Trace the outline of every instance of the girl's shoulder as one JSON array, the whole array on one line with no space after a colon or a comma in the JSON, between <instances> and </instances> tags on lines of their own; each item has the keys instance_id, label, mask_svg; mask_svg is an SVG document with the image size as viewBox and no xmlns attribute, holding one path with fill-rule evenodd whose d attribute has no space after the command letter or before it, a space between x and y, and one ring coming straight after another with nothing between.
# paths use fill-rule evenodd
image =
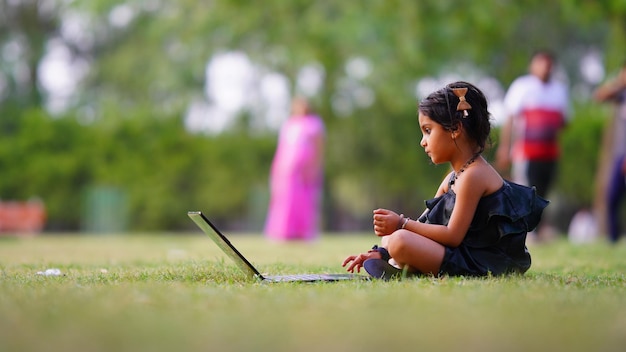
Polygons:
<instances>
[{"instance_id":1,"label":"girl's shoulder","mask_svg":"<svg viewBox=\"0 0 626 352\"><path fill-rule=\"evenodd\" d=\"M472 191L480 193L482 197L484 197L497 192L504 186L504 180L500 174L487 162L481 158L481 162L478 162L474 168L469 168L464 173L462 182L464 182L466 187L471 188Z\"/></svg>"}]
</instances>

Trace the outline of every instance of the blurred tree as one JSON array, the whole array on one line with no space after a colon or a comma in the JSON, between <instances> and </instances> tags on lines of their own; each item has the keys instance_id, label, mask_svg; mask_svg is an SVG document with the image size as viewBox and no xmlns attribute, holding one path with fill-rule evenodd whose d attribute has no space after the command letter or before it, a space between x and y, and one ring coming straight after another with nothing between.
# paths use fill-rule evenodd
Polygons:
<instances>
[{"instance_id":1,"label":"blurred tree","mask_svg":"<svg viewBox=\"0 0 626 352\"><path fill-rule=\"evenodd\" d=\"M38 86L39 82L38 71L40 60L45 55L47 40L59 30L58 17L58 8L53 4L42 5L40 1L28 0L19 2L3 0L0 4L0 43L2 47L3 57L2 61L3 81L12 98L24 106L38 105L42 102L41 93Z\"/></svg>"},{"instance_id":2,"label":"blurred tree","mask_svg":"<svg viewBox=\"0 0 626 352\"><path fill-rule=\"evenodd\" d=\"M0 0L0 134L7 149L0 151L0 165L11 170L0 182L0 198L40 195L50 207L53 217L73 228L78 222L68 204L75 204L74 195L59 196L91 185L112 184L127 190L135 229L179 228L188 222L180 213L191 207L209 209L224 221L239 221L247 216L250 194L266 183L275 135L271 129L259 130L252 116L264 110L242 111L231 130L218 136L187 134L182 121L192 101L205 99L207 62L217 54L232 51L244 52L261 71L283 73L294 93L300 69L313 65L322 69L323 87L313 100L328 126L327 171L327 217L330 228L342 227L338 213L368 227L372 207L394 207L405 213L419 212L447 170L443 167L430 167L418 144L420 136L416 120L416 85L423 78L476 77L475 71L498 79L504 87L525 70L531 51L542 46L556 51L573 85L580 83L579 57L589 49L598 49L609 64L620 61L626 46L626 7L622 0L594 1L580 0L538 1L486 0L482 2L442 0L434 1L363 1L359 2L270 0L257 4L241 1L133 1L111 0L74 1ZM56 92L47 90L40 77L42 64L53 47L65 49L71 65L86 72L60 113L49 108ZM19 176L30 171L36 180L28 187L21 185ZM11 143L24 146L20 153L13 152ZM27 154L34 165L19 162Z\"/></svg>"}]
</instances>

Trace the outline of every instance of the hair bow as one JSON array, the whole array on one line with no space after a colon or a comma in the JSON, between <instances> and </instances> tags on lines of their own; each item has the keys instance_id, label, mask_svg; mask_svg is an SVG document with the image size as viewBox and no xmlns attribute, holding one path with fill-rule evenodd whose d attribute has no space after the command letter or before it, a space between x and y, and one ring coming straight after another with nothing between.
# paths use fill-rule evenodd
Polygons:
<instances>
[{"instance_id":1,"label":"hair bow","mask_svg":"<svg viewBox=\"0 0 626 352\"><path fill-rule=\"evenodd\" d=\"M451 88L451 89L455 95L459 98L459 102L457 106L457 111L463 110L463 116L466 117L470 114L466 111L472 109L472 107L466 100L465 96L468 90L468 88Z\"/></svg>"}]
</instances>

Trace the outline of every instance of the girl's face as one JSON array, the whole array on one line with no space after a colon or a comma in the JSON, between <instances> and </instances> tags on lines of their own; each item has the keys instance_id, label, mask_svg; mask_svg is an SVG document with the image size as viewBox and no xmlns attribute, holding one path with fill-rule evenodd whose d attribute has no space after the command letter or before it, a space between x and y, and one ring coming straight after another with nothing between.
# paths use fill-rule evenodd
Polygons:
<instances>
[{"instance_id":1,"label":"girl's face","mask_svg":"<svg viewBox=\"0 0 626 352\"><path fill-rule=\"evenodd\" d=\"M418 116L420 128L422 132L422 137L420 144L431 160L434 164L438 164L450 161L453 153L454 153L453 133L451 131L447 131L443 126L420 112Z\"/></svg>"}]
</instances>

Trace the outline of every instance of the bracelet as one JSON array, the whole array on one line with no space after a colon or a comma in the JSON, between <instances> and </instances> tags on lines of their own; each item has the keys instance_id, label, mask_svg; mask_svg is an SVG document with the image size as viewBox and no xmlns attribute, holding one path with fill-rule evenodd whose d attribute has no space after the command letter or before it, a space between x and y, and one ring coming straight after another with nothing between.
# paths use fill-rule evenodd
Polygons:
<instances>
[{"instance_id":1,"label":"bracelet","mask_svg":"<svg viewBox=\"0 0 626 352\"><path fill-rule=\"evenodd\" d=\"M389 253L386 248L382 247L377 246L379 245L374 245L371 250L375 252L376 252L380 253L381 257L382 260L389 261L390 258L391 260L391 257Z\"/></svg>"},{"instance_id":2,"label":"bracelet","mask_svg":"<svg viewBox=\"0 0 626 352\"><path fill-rule=\"evenodd\" d=\"M406 226L409 220L412 220L408 217L403 219L405 220L404 221L401 227L401 229L405 229Z\"/></svg>"}]
</instances>

